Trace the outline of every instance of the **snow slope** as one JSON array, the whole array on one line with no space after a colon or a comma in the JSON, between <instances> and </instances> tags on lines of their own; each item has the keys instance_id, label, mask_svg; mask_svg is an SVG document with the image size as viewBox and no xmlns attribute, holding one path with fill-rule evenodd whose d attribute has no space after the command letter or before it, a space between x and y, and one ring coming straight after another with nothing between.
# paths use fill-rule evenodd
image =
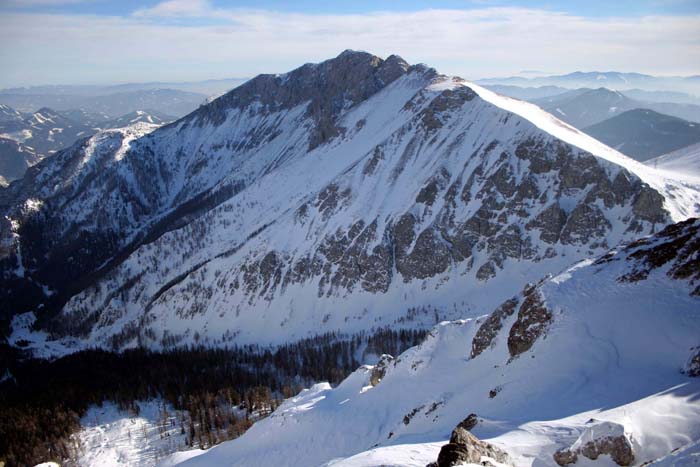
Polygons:
<instances>
[{"instance_id":1,"label":"snow slope","mask_svg":"<svg viewBox=\"0 0 700 467\"><path fill-rule=\"evenodd\" d=\"M138 402L139 412L138 416L118 409L113 403L106 403L99 407L91 407L81 421L82 430L74 435L80 450L75 460L77 466L91 466L114 467L120 466L139 467L153 466L173 453L178 451L178 458L182 459L202 452L198 450L186 451L185 436L181 434L175 410L167 406L167 417L163 411L162 401Z\"/></svg>"},{"instance_id":2,"label":"snow slope","mask_svg":"<svg viewBox=\"0 0 700 467\"><path fill-rule=\"evenodd\" d=\"M474 340L490 322L482 318L440 323L420 346L408 350L389 365L383 378L374 387L369 383L372 367L361 367L336 388L320 383L285 402L272 416L255 424L245 435L183 462L181 466L377 466L422 466L434 459L455 425L473 411L481 418L472 433L508 451L517 466L555 466L552 455L556 450L574 445L584 432L588 437L608 426L630 437L637 466L658 460L658 465L683 465L695 458L696 447L677 452L700 438L700 381L681 372L700 336L700 273L696 267L700 252L700 219L671 226L656 236L621 247L597 259L585 260L517 295L512 315L501 315L501 326L481 353L472 353ZM519 330L530 337L528 350L512 346ZM547 309L549 319L531 322L524 331L519 326L537 316L540 305ZM583 459L584 465L615 465L604 455L596 463Z\"/></svg>"},{"instance_id":3,"label":"snow slope","mask_svg":"<svg viewBox=\"0 0 700 467\"><path fill-rule=\"evenodd\" d=\"M698 143L658 157L647 161L645 164L658 170L680 179L686 179L700 184L700 143Z\"/></svg>"}]
</instances>

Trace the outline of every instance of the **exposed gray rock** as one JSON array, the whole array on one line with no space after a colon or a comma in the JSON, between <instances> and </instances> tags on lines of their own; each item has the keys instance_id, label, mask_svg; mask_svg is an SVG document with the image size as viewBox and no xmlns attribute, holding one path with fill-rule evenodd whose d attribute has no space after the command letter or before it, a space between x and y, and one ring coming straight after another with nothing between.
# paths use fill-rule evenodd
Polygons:
<instances>
[{"instance_id":1,"label":"exposed gray rock","mask_svg":"<svg viewBox=\"0 0 700 467\"><path fill-rule=\"evenodd\" d=\"M614 462L621 466L630 466L634 461L634 455L632 446L628 438L624 436L617 436L613 437L605 437L586 443L581 450L582 455L592 460L596 460L601 455L605 454L610 455Z\"/></svg>"},{"instance_id":2,"label":"exposed gray rock","mask_svg":"<svg viewBox=\"0 0 700 467\"><path fill-rule=\"evenodd\" d=\"M446 185L449 180L449 173L443 168L436 176L432 177L426 185L421 189L416 198L416 202L426 204L424 205L432 206L436 199L439 191L445 188Z\"/></svg>"},{"instance_id":3,"label":"exposed gray rock","mask_svg":"<svg viewBox=\"0 0 700 467\"><path fill-rule=\"evenodd\" d=\"M479 421L477 415L473 413L471 413L463 420L457 425L458 428L462 428L465 430L470 431L477 425Z\"/></svg>"},{"instance_id":4,"label":"exposed gray rock","mask_svg":"<svg viewBox=\"0 0 700 467\"><path fill-rule=\"evenodd\" d=\"M339 188L336 184L330 184L319 193L316 200L316 206L322 214L324 220L328 219L336 210L342 202L350 198L351 192L349 188L342 191Z\"/></svg>"},{"instance_id":5,"label":"exposed gray rock","mask_svg":"<svg viewBox=\"0 0 700 467\"><path fill-rule=\"evenodd\" d=\"M504 319L512 315L515 310L519 299L511 298L499 306L484 322L477 331L472 341L471 358L475 358L494 343L493 342L498 333L502 328Z\"/></svg>"},{"instance_id":6,"label":"exposed gray rock","mask_svg":"<svg viewBox=\"0 0 700 467\"><path fill-rule=\"evenodd\" d=\"M566 449L561 449L557 451L552 455L556 463L562 467L569 464L576 463L578 459L578 455L575 451L565 448Z\"/></svg>"},{"instance_id":7,"label":"exposed gray rock","mask_svg":"<svg viewBox=\"0 0 700 467\"><path fill-rule=\"evenodd\" d=\"M552 314L544 305L540 292L535 286L527 286L523 293L524 299L520 307L517 318L510 330L508 338L508 347L511 357L515 357L530 349L536 340L544 334L552 319Z\"/></svg>"},{"instance_id":8,"label":"exposed gray rock","mask_svg":"<svg viewBox=\"0 0 700 467\"><path fill-rule=\"evenodd\" d=\"M451 435L450 442L442 447L438 456L436 467L451 467L467 463L471 464L488 465L494 465L491 461L495 461L504 464L511 464L512 462L508 454L496 447L477 438L459 424L453 431Z\"/></svg>"},{"instance_id":9,"label":"exposed gray rock","mask_svg":"<svg viewBox=\"0 0 700 467\"><path fill-rule=\"evenodd\" d=\"M397 237L395 254L397 270L400 272L405 281L409 281L414 278L423 279L432 277L447 270L450 262L451 255L450 246L441 236L439 232L432 228L428 228L419 234L412 249L409 250L407 244L403 242L399 242Z\"/></svg>"},{"instance_id":10,"label":"exposed gray rock","mask_svg":"<svg viewBox=\"0 0 700 467\"><path fill-rule=\"evenodd\" d=\"M560 145L558 148L558 155L556 165L560 172L560 189L565 193L569 192L573 189L583 189L590 185L594 185L603 179L607 179L607 175L595 157L590 155L573 157L570 147Z\"/></svg>"},{"instance_id":11,"label":"exposed gray rock","mask_svg":"<svg viewBox=\"0 0 700 467\"><path fill-rule=\"evenodd\" d=\"M656 191L650 188L648 185L644 184L637 195L633 204L633 212L641 219L654 223L664 222L667 217L663 208L664 198Z\"/></svg>"},{"instance_id":12,"label":"exposed gray rock","mask_svg":"<svg viewBox=\"0 0 700 467\"><path fill-rule=\"evenodd\" d=\"M700 220L694 219L689 220L668 226L656 235L656 240L653 244L648 239L643 239L633 242L626 246L625 251L629 252L629 258L633 259L629 272L619 277L617 281L628 282L634 282L646 279L651 272L669 264L666 274L673 279L689 281L694 287L690 295L700 296Z\"/></svg>"},{"instance_id":13,"label":"exposed gray rock","mask_svg":"<svg viewBox=\"0 0 700 467\"><path fill-rule=\"evenodd\" d=\"M532 229L536 229L540 230L539 238L545 242L552 244L557 243L561 232L566 222L567 216L565 211L556 202L551 204L529 223L525 226L528 230Z\"/></svg>"},{"instance_id":14,"label":"exposed gray rock","mask_svg":"<svg viewBox=\"0 0 700 467\"><path fill-rule=\"evenodd\" d=\"M572 464L577 462L579 454L591 460L596 460L602 455L609 455L615 463L621 466L628 466L632 464L635 458L632 445L626 436L613 436L599 438L586 443L578 449L562 449L554 453L553 457L556 463L561 466Z\"/></svg>"},{"instance_id":15,"label":"exposed gray rock","mask_svg":"<svg viewBox=\"0 0 700 467\"><path fill-rule=\"evenodd\" d=\"M694 377L700 377L700 346L691 349L691 354L684 368L684 372L687 376Z\"/></svg>"},{"instance_id":16,"label":"exposed gray rock","mask_svg":"<svg viewBox=\"0 0 700 467\"><path fill-rule=\"evenodd\" d=\"M465 87L459 87L454 89L448 89L441 92L441 94L432 100L429 105L420 112L419 117L422 123L427 130L436 130L443 126L445 117L450 114L448 111L456 109L469 101L473 100L477 95L471 88Z\"/></svg>"},{"instance_id":17,"label":"exposed gray rock","mask_svg":"<svg viewBox=\"0 0 700 467\"><path fill-rule=\"evenodd\" d=\"M284 75L259 75L198 110L197 115L199 125L209 121L216 125L220 125L225 121L227 112L233 108L243 108L255 102L259 102L266 113L294 107L308 101L307 114L315 124L308 148L312 149L341 134L343 130L337 126L337 117L349 106L362 102L412 69L404 60L397 56L393 55L384 60L368 53L346 50L337 57L318 64L306 64Z\"/></svg>"},{"instance_id":18,"label":"exposed gray rock","mask_svg":"<svg viewBox=\"0 0 700 467\"><path fill-rule=\"evenodd\" d=\"M565 244L585 244L590 243L592 239L603 238L612 226L605 216L595 204L581 203L573 210L566 223L561 234L561 242Z\"/></svg>"},{"instance_id":19,"label":"exposed gray rock","mask_svg":"<svg viewBox=\"0 0 700 467\"><path fill-rule=\"evenodd\" d=\"M634 463L635 457L632 443L626 434L624 426L617 423L605 421L599 421L592 419L577 440L571 447L558 450L553 456L558 465L563 466L576 463L580 455L592 460L596 460L602 455L609 455L615 463L621 466L628 466Z\"/></svg>"},{"instance_id":20,"label":"exposed gray rock","mask_svg":"<svg viewBox=\"0 0 700 467\"><path fill-rule=\"evenodd\" d=\"M371 372L370 377L370 384L375 387L384 377L386 373L388 366L394 361L394 357L388 354L383 354L380 358L378 362L374 367Z\"/></svg>"},{"instance_id":21,"label":"exposed gray rock","mask_svg":"<svg viewBox=\"0 0 700 467\"><path fill-rule=\"evenodd\" d=\"M493 277L495 277L496 273L496 269L494 265L491 261L485 263L477 270L476 277L478 280L485 281Z\"/></svg>"}]
</instances>

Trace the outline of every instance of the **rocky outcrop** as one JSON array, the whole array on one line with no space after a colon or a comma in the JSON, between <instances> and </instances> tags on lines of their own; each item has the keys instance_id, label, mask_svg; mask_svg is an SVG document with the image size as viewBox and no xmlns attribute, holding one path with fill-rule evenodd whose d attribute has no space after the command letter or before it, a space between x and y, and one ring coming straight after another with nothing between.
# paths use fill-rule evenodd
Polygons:
<instances>
[{"instance_id":1,"label":"rocky outcrop","mask_svg":"<svg viewBox=\"0 0 700 467\"><path fill-rule=\"evenodd\" d=\"M517 298L511 298L499 306L481 325L477 331L472 341L471 358L475 358L492 345L494 340L503 326L504 320L513 314L519 302Z\"/></svg>"},{"instance_id":2,"label":"rocky outcrop","mask_svg":"<svg viewBox=\"0 0 700 467\"><path fill-rule=\"evenodd\" d=\"M602 455L609 455L615 463L621 466L628 466L634 463L635 456L633 446L622 425L611 422L599 422L593 421L591 425L587 427L575 443L569 448L561 449L554 453L553 458L558 465L563 466L576 463L580 455L592 460L596 460Z\"/></svg>"},{"instance_id":3,"label":"rocky outcrop","mask_svg":"<svg viewBox=\"0 0 700 467\"><path fill-rule=\"evenodd\" d=\"M394 361L394 357L387 354L383 354L380 358L378 362L371 371L370 376L370 384L375 387L384 377L387 371L389 365Z\"/></svg>"},{"instance_id":4,"label":"rocky outcrop","mask_svg":"<svg viewBox=\"0 0 700 467\"><path fill-rule=\"evenodd\" d=\"M460 424L453 431L449 443L442 447L438 456L437 462L429 464L429 467L450 467L465 464L475 464L489 466L495 466L494 461L501 464L511 464L511 460L507 453L499 448L478 439Z\"/></svg>"},{"instance_id":5,"label":"rocky outcrop","mask_svg":"<svg viewBox=\"0 0 700 467\"><path fill-rule=\"evenodd\" d=\"M536 229L540 231L539 238L546 243L553 244L558 242L561 232L566 222L567 216L565 211L560 207L558 203L552 203L532 220L526 227L531 230Z\"/></svg>"},{"instance_id":6,"label":"rocky outcrop","mask_svg":"<svg viewBox=\"0 0 700 467\"><path fill-rule=\"evenodd\" d=\"M196 122L199 126L210 122L218 126L226 121L227 112L234 108L244 108L258 102L266 113L292 108L304 103L308 102L306 114L315 123L309 143L310 150L341 134L345 130L337 125L337 118L344 110L367 99L415 67L411 67L401 57L393 55L384 60L369 53L346 50L337 57L318 64L306 64L284 75L263 74L254 78L198 110Z\"/></svg>"},{"instance_id":7,"label":"rocky outcrop","mask_svg":"<svg viewBox=\"0 0 700 467\"><path fill-rule=\"evenodd\" d=\"M625 247L625 252L629 253L630 265L629 271L617 279L622 282L635 282L646 279L652 271L663 267L669 277L679 280L687 280L693 288L690 295L700 296L700 220L696 219L689 220L668 226L653 239L642 239L631 243Z\"/></svg>"},{"instance_id":8,"label":"rocky outcrop","mask_svg":"<svg viewBox=\"0 0 700 467\"><path fill-rule=\"evenodd\" d=\"M479 420L477 415L473 413L471 413L463 420L457 425L457 428L461 428L465 430L470 431L478 424Z\"/></svg>"},{"instance_id":9,"label":"rocky outcrop","mask_svg":"<svg viewBox=\"0 0 700 467\"><path fill-rule=\"evenodd\" d=\"M523 293L524 297L523 303L520 307L517 318L510 330L507 343L511 357L515 357L529 350L537 339L544 334L552 319L552 314L544 304L541 294L535 286L528 286Z\"/></svg>"},{"instance_id":10,"label":"rocky outcrop","mask_svg":"<svg viewBox=\"0 0 700 467\"><path fill-rule=\"evenodd\" d=\"M585 244L589 243L593 240L605 237L606 233L610 230L612 226L600 209L594 204L579 204L570 214L560 236L562 243L567 244Z\"/></svg>"},{"instance_id":11,"label":"rocky outcrop","mask_svg":"<svg viewBox=\"0 0 700 467\"><path fill-rule=\"evenodd\" d=\"M435 98L431 100L429 105L422 110L419 115L421 121L425 128L429 131L437 130L444 125L445 119L449 117L449 111L454 110L460 107L465 103L477 97L476 93L468 87L459 87L453 90L449 89L443 91Z\"/></svg>"},{"instance_id":12,"label":"rocky outcrop","mask_svg":"<svg viewBox=\"0 0 700 467\"><path fill-rule=\"evenodd\" d=\"M687 376L694 377L700 377L700 345L691 349L691 354L689 358L684 367L683 371Z\"/></svg>"}]
</instances>

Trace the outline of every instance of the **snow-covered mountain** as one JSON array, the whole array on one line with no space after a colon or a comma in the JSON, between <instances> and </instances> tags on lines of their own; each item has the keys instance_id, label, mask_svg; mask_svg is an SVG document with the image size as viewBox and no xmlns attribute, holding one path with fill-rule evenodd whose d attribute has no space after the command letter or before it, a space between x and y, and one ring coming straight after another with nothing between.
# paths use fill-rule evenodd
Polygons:
<instances>
[{"instance_id":1,"label":"snow-covered mountain","mask_svg":"<svg viewBox=\"0 0 700 467\"><path fill-rule=\"evenodd\" d=\"M117 118L111 118L104 114L90 112L80 109L61 111L45 108L31 114L25 115L7 106L0 105L0 136L3 142L0 146L0 175L9 181L21 178L28 167L60 150L70 146L79 139L91 136L102 129L121 128L141 122L159 125L173 121L176 118L154 111L138 110ZM16 162L23 158L23 163Z\"/></svg>"},{"instance_id":2,"label":"snow-covered mountain","mask_svg":"<svg viewBox=\"0 0 700 467\"><path fill-rule=\"evenodd\" d=\"M23 114L9 106L0 103L0 124L6 124L15 122L15 123L23 121L24 116Z\"/></svg>"},{"instance_id":3,"label":"snow-covered mountain","mask_svg":"<svg viewBox=\"0 0 700 467\"><path fill-rule=\"evenodd\" d=\"M150 111L138 110L124 115L118 118L107 121L100 127L108 129L117 128L121 128L138 123L144 123L162 125L177 120L173 117L156 111Z\"/></svg>"},{"instance_id":4,"label":"snow-covered mountain","mask_svg":"<svg viewBox=\"0 0 700 467\"><path fill-rule=\"evenodd\" d=\"M383 357L378 365L361 367L335 388L321 383L288 400L268 418L255 424L245 435L178 464L184 466L316 466L355 467L386 466L421 467L436 459L454 427L465 418L473 434L505 451L517 466L558 466L578 458L576 465L696 465L700 430L700 266L700 220L696 219L670 226L655 235L618 247L599 257L588 259L527 287L504 302L488 316L439 324L422 344L396 357Z\"/></svg>"},{"instance_id":5,"label":"snow-covered mountain","mask_svg":"<svg viewBox=\"0 0 700 467\"><path fill-rule=\"evenodd\" d=\"M366 53L347 51L333 60L304 66L284 75L261 75L177 121L154 131L147 126L101 132L31 169L23 180L0 192L2 227L3 309L22 314L14 320L12 343L22 339L44 352L67 352L88 344L118 348L138 344L155 347L198 342L221 346L231 342L277 343L328 331L351 332L384 326L427 327L438 319L471 317L493 307L543 275L698 213L700 202L698 187L639 164L581 133L533 105L505 97L421 65L410 66L396 55L384 60ZM52 331L51 338L26 326L36 320L34 328Z\"/></svg>"}]
</instances>

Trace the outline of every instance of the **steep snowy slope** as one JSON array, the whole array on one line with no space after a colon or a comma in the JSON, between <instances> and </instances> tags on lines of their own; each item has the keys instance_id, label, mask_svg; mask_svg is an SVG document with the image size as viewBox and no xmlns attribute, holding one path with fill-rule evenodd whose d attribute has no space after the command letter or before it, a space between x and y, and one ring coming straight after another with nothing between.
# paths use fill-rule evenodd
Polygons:
<instances>
[{"instance_id":1,"label":"steep snowy slope","mask_svg":"<svg viewBox=\"0 0 700 467\"><path fill-rule=\"evenodd\" d=\"M672 173L674 177L681 178L700 179L700 143L698 143L658 157L647 161L646 165L653 167L662 171L666 171Z\"/></svg>"},{"instance_id":2,"label":"steep snowy slope","mask_svg":"<svg viewBox=\"0 0 700 467\"><path fill-rule=\"evenodd\" d=\"M672 225L656 235L619 247L596 259L585 260L559 274L525 288L486 317L442 323L435 328L423 344L377 366L360 368L336 388L321 383L286 401L272 416L255 424L246 434L185 462L182 466L297 466L423 466L436 459L440 446L447 442L451 430L470 413L476 413L479 421L472 433L507 451L518 466L556 466L552 453L594 438L601 432L623 435L632 449L634 466L660 459L700 438L700 271L700 219ZM577 465L614 465L606 455L594 462L581 458ZM685 459L698 449L688 446Z\"/></svg>"},{"instance_id":3,"label":"steep snowy slope","mask_svg":"<svg viewBox=\"0 0 700 467\"><path fill-rule=\"evenodd\" d=\"M63 153L0 196L6 210L4 278L11 287L4 298L14 312L34 310L39 324L66 338L62 344L114 346L146 345L155 347L196 342L195 335L216 346L234 342L277 343L315 333L340 330L349 332L387 325L430 326L437 318L470 316L514 294L527 281L688 216L700 209L698 188L663 175L616 152L531 105L495 94L457 78L444 77L424 66L410 66L394 55L386 60L350 50L327 62L306 65L285 75L258 77L178 121L142 137L128 137L119 131L103 133ZM14 341L28 334L16 321ZM59 317L51 322L48 310L62 309ZM36 289L35 294L16 294L23 287ZM28 339L43 348L38 335ZM41 284L53 295L44 298Z\"/></svg>"}]
</instances>

